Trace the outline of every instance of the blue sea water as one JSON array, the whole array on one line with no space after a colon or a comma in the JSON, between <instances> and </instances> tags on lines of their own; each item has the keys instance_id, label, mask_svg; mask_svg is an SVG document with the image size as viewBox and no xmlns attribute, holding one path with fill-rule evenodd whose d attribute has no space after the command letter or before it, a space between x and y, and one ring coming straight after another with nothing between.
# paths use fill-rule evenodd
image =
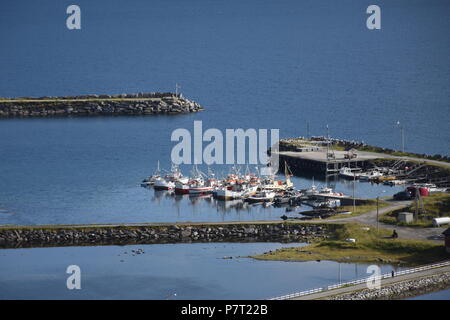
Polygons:
<instances>
[{"instance_id":1,"label":"blue sea water","mask_svg":"<svg viewBox=\"0 0 450 320\"><path fill-rule=\"evenodd\" d=\"M66 7L74 3L54 0L30 1L18 0L0 2L0 97L106 94L175 90L175 83L181 84L181 93L205 106L205 112L177 116L28 119L0 120L0 224L100 223L166 221L215 221L277 219L285 209L223 205L210 199L178 197L141 188L139 182L153 172L158 159L167 169L173 144L170 140L171 132L178 127L192 130L194 120L202 120L204 128L279 128L281 137L306 135L308 124L312 135L324 135L328 123L332 137L361 140L370 144L399 149L401 144L398 120L405 128L406 151L448 154L449 146L450 67L449 2L444 0L402 0L378 1L382 11L382 30L370 31L366 28L366 9L372 1L292 0L189 0L75 1L81 8L82 30L66 29ZM179 298L262 298L338 282L338 264L325 262L296 263L255 261L244 258L224 260L225 255L244 255L279 248L280 244L145 245L146 254L124 258L124 251L131 247L99 247L1 250L0 298L163 298L177 291ZM84 289L77 293L64 289L67 264L79 264L87 278ZM355 194L374 197L392 194L399 189L358 183ZM361 277L365 266L342 265L342 279ZM352 194L352 183L338 180L329 182L339 191ZM313 182L310 178L295 178L297 188L309 187ZM326 184L318 176L315 184ZM215 168L226 172L229 168Z\"/></svg>"},{"instance_id":2,"label":"blue sea water","mask_svg":"<svg viewBox=\"0 0 450 320\"><path fill-rule=\"evenodd\" d=\"M175 244L128 246L42 248L1 250L0 255L2 270L0 277L0 299L170 299L264 299L370 276L366 264L337 263L326 261L299 262L259 261L246 257L283 247L303 245L301 244L260 243L216 243L198 244ZM68 290L66 284L69 274L65 271L70 264L79 266L81 273L81 290ZM381 265L382 272L390 272L393 266ZM134 254L131 250L142 249L144 254Z\"/></svg>"},{"instance_id":3,"label":"blue sea water","mask_svg":"<svg viewBox=\"0 0 450 320\"><path fill-rule=\"evenodd\" d=\"M416 297L411 298L410 300L450 300L450 289L446 289L448 290L444 290L431 293Z\"/></svg>"},{"instance_id":4,"label":"blue sea water","mask_svg":"<svg viewBox=\"0 0 450 320\"><path fill-rule=\"evenodd\" d=\"M194 120L203 120L203 128L279 128L281 137L305 135L308 122L311 134L324 135L327 123L333 137L362 140L371 144L400 149L400 132L397 120L405 127L406 151L447 154L450 139L449 122L450 39L447 34L450 24L447 13L450 5L447 1L382 1L382 30L369 31L365 25L368 1L271 1L267 0L229 1L208 0L102 1L76 1L81 8L82 30L68 30L65 23L67 3L51 0L38 1L5 1L0 4L0 38L3 44L0 53L0 96L9 97L114 93L152 91L174 91L175 83L180 83L182 94L203 104L207 111L196 114L177 116L102 118L18 119L0 121L0 213L0 224L19 224L259 219L279 217L282 211L256 209L233 211L220 215L207 203L185 199L180 202L160 200L159 196L138 186L140 181L151 173L158 159L168 169L173 142L169 141L171 132L178 127L192 130ZM383 187L357 187L357 195L377 196ZM338 191L352 193L351 186L337 182ZM296 180L297 187L311 186L311 179Z\"/></svg>"}]
</instances>

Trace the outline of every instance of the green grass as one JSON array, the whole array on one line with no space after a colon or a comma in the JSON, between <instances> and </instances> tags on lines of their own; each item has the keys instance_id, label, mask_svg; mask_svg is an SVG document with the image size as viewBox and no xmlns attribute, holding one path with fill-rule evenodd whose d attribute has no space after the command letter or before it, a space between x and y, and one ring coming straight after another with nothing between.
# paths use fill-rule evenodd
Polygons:
<instances>
[{"instance_id":1,"label":"green grass","mask_svg":"<svg viewBox=\"0 0 450 320\"><path fill-rule=\"evenodd\" d=\"M373 211L377 209L376 200L370 200L368 204L360 205L355 206L355 210L352 209L354 209L352 205L338 207L339 211L348 211L353 212L350 214L338 214L327 219L337 219L347 217L357 216L363 214ZM379 208L380 210L390 205L389 203L380 199L379 204Z\"/></svg>"},{"instance_id":2,"label":"green grass","mask_svg":"<svg viewBox=\"0 0 450 320\"><path fill-rule=\"evenodd\" d=\"M380 228L379 233L374 229L357 224L346 224L344 225L335 225L334 233L332 238L319 241L307 246L291 248L285 248L274 251L270 251L263 254L252 256L252 258L263 260L302 261L326 260L342 262L376 263L384 263L406 265L419 265L443 260L448 258L443 245L435 242L427 241L396 239L390 238L391 231ZM357 239L355 243L344 241L348 238L352 238Z\"/></svg>"},{"instance_id":3,"label":"green grass","mask_svg":"<svg viewBox=\"0 0 450 320\"><path fill-rule=\"evenodd\" d=\"M437 217L450 216L450 194L446 194L436 194L426 197L422 197L423 203L424 211L419 210L418 220L408 224L401 222L397 220L398 213L403 212L409 212L414 213L416 209L416 205L414 202L409 206L405 208L399 210L395 210L387 213L380 218L380 222L396 225L402 226L421 227L432 227L432 219Z\"/></svg>"}]
</instances>

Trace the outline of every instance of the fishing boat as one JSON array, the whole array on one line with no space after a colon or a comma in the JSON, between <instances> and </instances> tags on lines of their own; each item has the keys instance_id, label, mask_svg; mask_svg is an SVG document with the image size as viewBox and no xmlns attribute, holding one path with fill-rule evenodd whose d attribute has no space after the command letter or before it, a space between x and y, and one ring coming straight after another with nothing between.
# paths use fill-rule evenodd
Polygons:
<instances>
[{"instance_id":1,"label":"fishing boat","mask_svg":"<svg viewBox=\"0 0 450 320\"><path fill-rule=\"evenodd\" d=\"M335 198L343 198L348 197L344 194L339 192L334 192L332 188L326 187L322 187L315 195L320 197Z\"/></svg>"},{"instance_id":2,"label":"fishing boat","mask_svg":"<svg viewBox=\"0 0 450 320\"><path fill-rule=\"evenodd\" d=\"M272 191L266 190L264 190L254 195L247 197L246 200L247 201L251 203L264 202L272 202L274 199L276 195L276 193Z\"/></svg>"},{"instance_id":3,"label":"fishing boat","mask_svg":"<svg viewBox=\"0 0 450 320\"><path fill-rule=\"evenodd\" d=\"M415 183L410 186L417 188L423 188L428 190L428 193L439 193L446 192L447 190L447 188L440 188L435 185L436 184L428 183Z\"/></svg>"},{"instance_id":4,"label":"fishing boat","mask_svg":"<svg viewBox=\"0 0 450 320\"><path fill-rule=\"evenodd\" d=\"M189 188L189 194L192 195L205 194L212 193L214 189L214 187L205 185L206 184L199 184L197 185L190 185Z\"/></svg>"},{"instance_id":5,"label":"fishing boat","mask_svg":"<svg viewBox=\"0 0 450 320\"><path fill-rule=\"evenodd\" d=\"M154 174L143 180L142 183L143 186L147 186L154 185L155 181L159 178L161 177L160 172L160 164L158 159L157 164L157 168L154 173Z\"/></svg>"},{"instance_id":6,"label":"fishing boat","mask_svg":"<svg viewBox=\"0 0 450 320\"><path fill-rule=\"evenodd\" d=\"M168 180L167 180L164 178L160 177L156 179L153 186L155 190L171 190L175 188L175 182Z\"/></svg>"},{"instance_id":7,"label":"fishing boat","mask_svg":"<svg viewBox=\"0 0 450 320\"><path fill-rule=\"evenodd\" d=\"M268 177L261 182L261 189L276 191L284 191L289 190L293 188L293 184L291 180L290 179L293 175L288 166L286 162L285 163L285 181L279 180L275 180L274 176L270 177Z\"/></svg>"},{"instance_id":8,"label":"fishing boat","mask_svg":"<svg viewBox=\"0 0 450 320\"><path fill-rule=\"evenodd\" d=\"M359 175L359 179L362 181L369 181L377 178L383 176L383 174L377 170L374 170L366 173L362 173Z\"/></svg>"},{"instance_id":9,"label":"fishing boat","mask_svg":"<svg viewBox=\"0 0 450 320\"><path fill-rule=\"evenodd\" d=\"M189 185L188 183L184 183L180 181L177 181L175 184L175 193L178 194L188 194L189 192Z\"/></svg>"},{"instance_id":10,"label":"fishing boat","mask_svg":"<svg viewBox=\"0 0 450 320\"><path fill-rule=\"evenodd\" d=\"M258 186L254 186L243 184L245 185L235 185L231 186L218 188L215 192L215 195L217 199L222 200L227 200L242 199L247 198L255 194L258 188Z\"/></svg>"},{"instance_id":11,"label":"fishing boat","mask_svg":"<svg viewBox=\"0 0 450 320\"><path fill-rule=\"evenodd\" d=\"M319 190L318 190L316 185L314 183L314 176L313 179L312 186L308 189L303 190L302 194L305 196L314 196L318 194L319 194Z\"/></svg>"},{"instance_id":12,"label":"fishing boat","mask_svg":"<svg viewBox=\"0 0 450 320\"><path fill-rule=\"evenodd\" d=\"M339 175L344 178L349 179L358 179L360 175L359 173L353 172L354 171L347 167L342 167L339 171Z\"/></svg>"},{"instance_id":13,"label":"fishing boat","mask_svg":"<svg viewBox=\"0 0 450 320\"><path fill-rule=\"evenodd\" d=\"M387 185L392 186L405 184L408 182L405 180L400 180L394 179L396 180L388 180L383 182L384 185Z\"/></svg>"},{"instance_id":14,"label":"fishing boat","mask_svg":"<svg viewBox=\"0 0 450 320\"><path fill-rule=\"evenodd\" d=\"M305 205L306 204L314 208L335 208L340 206L341 204L340 200L338 199L329 199L327 200L311 200L305 201Z\"/></svg>"}]
</instances>

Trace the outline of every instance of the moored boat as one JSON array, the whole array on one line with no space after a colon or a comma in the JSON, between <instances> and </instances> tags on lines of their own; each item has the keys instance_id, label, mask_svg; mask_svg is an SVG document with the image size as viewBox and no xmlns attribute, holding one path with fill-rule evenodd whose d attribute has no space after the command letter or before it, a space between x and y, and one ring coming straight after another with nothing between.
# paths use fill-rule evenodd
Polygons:
<instances>
[{"instance_id":1,"label":"moored boat","mask_svg":"<svg viewBox=\"0 0 450 320\"><path fill-rule=\"evenodd\" d=\"M264 190L254 195L247 197L246 200L247 201L251 203L264 202L272 202L274 199L276 195L276 193L272 191L266 190Z\"/></svg>"},{"instance_id":2,"label":"moored boat","mask_svg":"<svg viewBox=\"0 0 450 320\"><path fill-rule=\"evenodd\" d=\"M347 179L358 179L360 175L360 173L357 173L355 172L351 169L347 167L342 167L339 171L339 176L340 176Z\"/></svg>"}]
</instances>

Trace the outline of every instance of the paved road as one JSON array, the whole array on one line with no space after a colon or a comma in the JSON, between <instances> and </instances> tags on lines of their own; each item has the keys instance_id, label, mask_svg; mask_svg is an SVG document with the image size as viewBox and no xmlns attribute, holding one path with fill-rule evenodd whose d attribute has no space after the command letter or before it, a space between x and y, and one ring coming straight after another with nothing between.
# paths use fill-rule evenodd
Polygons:
<instances>
[{"instance_id":1,"label":"paved road","mask_svg":"<svg viewBox=\"0 0 450 320\"><path fill-rule=\"evenodd\" d=\"M427 159L415 157L405 156L397 156L384 153L369 152L363 151L357 151L358 156L361 155L365 157L369 157L371 156L379 158L391 159L398 160L412 161L421 162L425 162L431 164L432 164L443 167L450 168L450 162L449 162Z\"/></svg>"},{"instance_id":2,"label":"paved road","mask_svg":"<svg viewBox=\"0 0 450 320\"><path fill-rule=\"evenodd\" d=\"M381 279L381 286L384 286L413 279L417 279L428 276L435 275L442 273L450 273L450 265L445 267L432 269L399 276L393 278ZM367 289L366 283L353 286L331 290L296 298L292 300L315 300L326 299L332 296L344 294L365 289Z\"/></svg>"},{"instance_id":3,"label":"paved road","mask_svg":"<svg viewBox=\"0 0 450 320\"><path fill-rule=\"evenodd\" d=\"M396 230L399 235L399 238L410 239L429 240L439 242L443 242L443 237L442 232L447 228L443 227L435 228L406 227L387 224L379 222L378 227L390 230ZM335 223L345 223L354 222L371 226L375 228L377 227L377 213L376 209L367 213L356 216L346 217L327 220L308 220L308 222ZM379 217L388 212L406 207L412 202L408 201L388 201L390 206L379 209Z\"/></svg>"}]
</instances>

